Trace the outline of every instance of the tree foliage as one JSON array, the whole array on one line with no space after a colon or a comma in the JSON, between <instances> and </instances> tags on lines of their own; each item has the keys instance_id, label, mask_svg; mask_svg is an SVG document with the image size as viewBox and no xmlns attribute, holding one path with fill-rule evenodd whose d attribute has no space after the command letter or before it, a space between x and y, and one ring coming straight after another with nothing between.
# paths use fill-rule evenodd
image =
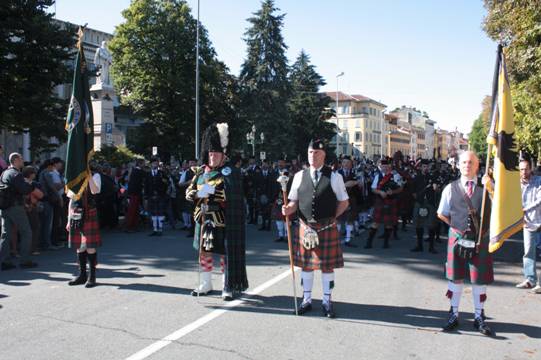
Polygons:
<instances>
[{"instance_id":1,"label":"tree foliage","mask_svg":"<svg viewBox=\"0 0 541 360\"><path fill-rule=\"evenodd\" d=\"M541 8L539 1L523 0L509 1L485 0L485 7L488 12L484 22L484 29L491 38L502 43L505 47L505 52L515 111L515 120L517 127L517 136L519 147L528 151L539 158L541 154L541 88Z\"/></svg>"},{"instance_id":2,"label":"tree foliage","mask_svg":"<svg viewBox=\"0 0 541 360\"><path fill-rule=\"evenodd\" d=\"M62 26L53 19L54 14L45 11L54 4L54 0L4 0L0 4L0 127L10 131L21 132L28 128L31 134L31 150L38 152L54 149L55 145L49 144L49 138L55 137L61 140L65 139L64 123L67 110L67 101L60 100L54 93L54 86L70 82L71 74L69 68L73 61L76 29L69 25Z\"/></svg>"},{"instance_id":3,"label":"tree foliage","mask_svg":"<svg viewBox=\"0 0 541 360\"><path fill-rule=\"evenodd\" d=\"M330 142L336 131L334 124L326 121L332 115L331 111L327 108L331 100L328 96L324 96L318 92L320 87L325 85L325 81L316 71L314 65L311 64L309 55L303 50L302 50L291 68L289 79L292 90L292 95L288 103L288 107L291 125L291 132L294 143L294 154L305 155L308 143L313 138L319 138L324 139Z\"/></svg>"},{"instance_id":4,"label":"tree foliage","mask_svg":"<svg viewBox=\"0 0 541 360\"><path fill-rule=\"evenodd\" d=\"M142 156L135 153L125 146L109 146L103 145L94 155L92 159L102 163L106 162L113 167L119 167L127 163L139 158L143 158Z\"/></svg>"},{"instance_id":5,"label":"tree foliage","mask_svg":"<svg viewBox=\"0 0 541 360\"><path fill-rule=\"evenodd\" d=\"M279 14L273 0L264 0L260 9L251 18L247 19L250 25L245 34L245 40L247 44L247 56L245 61L242 65L239 79L241 90L241 120L245 126L244 133L254 124L258 133L263 132L265 136L265 143L262 148L274 158L283 154L291 154L294 148L294 142L291 136L291 128L287 104L291 91L290 84L288 80L288 65L285 52L287 48L282 35L282 30L285 14Z\"/></svg>"},{"instance_id":6,"label":"tree foliage","mask_svg":"<svg viewBox=\"0 0 541 360\"><path fill-rule=\"evenodd\" d=\"M116 89L121 95L121 102L133 109L135 113L144 117L148 125L138 130L138 139L145 138L144 130L153 129L151 139L146 132L146 140L154 142L149 146L158 146L160 153L169 153L186 157L194 155L195 132L195 87L196 35L197 23L190 13L190 8L185 0L134 0L128 8L122 12L126 21L116 28L115 36L109 45L113 58L111 71ZM229 122L233 133L236 125L237 90L234 77L230 75L226 66L218 60L204 27L200 25L200 107L201 130L213 122ZM150 147L144 149L144 153L150 153ZM142 151L140 142L137 150Z\"/></svg>"}]
</instances>

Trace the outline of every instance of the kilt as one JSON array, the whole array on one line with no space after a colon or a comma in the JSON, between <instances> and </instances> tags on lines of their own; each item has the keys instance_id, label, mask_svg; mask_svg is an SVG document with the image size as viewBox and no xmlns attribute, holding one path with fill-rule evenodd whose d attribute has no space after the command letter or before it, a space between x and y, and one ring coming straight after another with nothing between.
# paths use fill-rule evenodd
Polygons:
<instances>
[{"instance_id":1,"label":"kilt","mask_svg":"<svg viewBox=\"0 0 541 360\"><path fill-rule=\"evenodd\" d=\"M82 230L76 230L69 227L68 246L71 248L80 248L83 243L87 248L93 248L100 247L102 243L99 228L99 224L97 210L96 208L89 208L84 215L85 216Z\"/></svg>"},{"instance_id":2,"label":"kilt","mask_svg":"<svg viewBox=\"0 0 541 360\"><path fill-rule=\"evenodd\" d=\"M493 260L492 256L488 251L488 238L484 237L479 249L479 253L469 260L464 259L456 255L457 241L461 238L461 234L451 227L449 230L449 237L447 253L446 272L447 279L452 281L459 280L464 280L466 276L466 266L469 266L470 278L472 284L481 285L486 285L490 284L494 281L493 264Z\"/></svg>"},{"instance_id":3,"label":"kilt","mask_svg":"<svg viewBox=\"0 0 541 360\"><path fill-rule=\"evenodd\" d=\"M225 227L216 227L213 232L214 238L212 243L214 247L211 251L207 251L202 248L202 243L200 242L201 228L201 224L197 223L195 224L193 246L195 250L208 253L224 255L226 254L225 244L225 240L226 232Z\"/></svg>"},{"instance_id":4,"label":"kilt","mask_svg":"<svg viewBox=\"0 0 541 360\"><path fill-rule=\"evenodd\" d=\"M398 222L398 202L396 198L391 198L387 197L383 199L377 195L375 202L374 211L374 224L384 224L384 226L390 227L396 225Z\"/></svg>"},{"instance_id":5,"label":"kilt","mask_svg":"<svg viewBox=\"0 0 541 360\"><path fill-rule=\"evenodd\" d=\"M147 209L151 216L165 216L167 210L168 200L166 196L153 196L148 199L148 209Z\"/></svg>"},{"instance_id":6,"label":"kilt","mask_svg":"<svg viewBox=\"0 0 541 360\"><path fill-rule=\"evenodd\" d=\"M427 203L421 205L416 201L413 211L413 217L414 221L413 222L416 228L421 228L434 229L436 225L437 218L436 209L434 205ZM419 209L423 207L428 210L427 216L423 217L419 215Z\"/></svg>"},{"instance_id":7,"label":"kilt","mask_svg":"<svg viewBox=\"0 0 541 360\"><path fill-rule=\"evenodd\" d=\"M299 228L298 234L295 238L293 246L294 256L294 264L304 270L321 270L325 272L330 272L334 269L343 267L344 263L342 249L337 229L335 225L318 233L319 243L318 247L314 249L308 250L303 247L300 240L304 235L304 227L308 225L301 221ZM311 228L317 230L327 226L327 224L316 224Z\"/></svg>"}]
</instances>

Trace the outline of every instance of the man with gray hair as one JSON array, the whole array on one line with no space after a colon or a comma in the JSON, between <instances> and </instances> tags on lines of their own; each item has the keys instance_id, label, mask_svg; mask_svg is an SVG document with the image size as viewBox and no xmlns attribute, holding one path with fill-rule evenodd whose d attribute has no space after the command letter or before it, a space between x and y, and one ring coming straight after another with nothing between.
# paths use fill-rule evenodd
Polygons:
<instances>
[{"instance_id":1,"label":"man with gray hair","mask_svg":"<svg viewBox=\"0 0 541 360\"><path fill-rule=\"evenodd\" d=\"M22 268L32 268L38 265L30 260L30 256L32 241L32 232L24 206L24 196L30 194L34 189L34 185L26 180L21 172L24 164L22 155L17 153L12 153L9 157L10 166L0 175L0 183L2 194L2 202L0 212L2 223L0 241L0 254L1 270L7 270L15 267L13 264L7 260L7 256L12 237L16 228L21 240L21 257L19 265Z\"/></svg>"}]
</instances>

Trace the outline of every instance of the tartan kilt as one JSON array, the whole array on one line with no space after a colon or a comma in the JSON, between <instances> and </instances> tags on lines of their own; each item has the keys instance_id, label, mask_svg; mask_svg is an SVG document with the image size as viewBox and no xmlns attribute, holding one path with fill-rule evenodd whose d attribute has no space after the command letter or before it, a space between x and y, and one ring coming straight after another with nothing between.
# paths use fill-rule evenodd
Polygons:
<instances>
[{"instance_id":1,"label":"tartan kilt","mask_svg":"<svg viewBox=\"0 0 541 360\"><path fill-rule=\"evenodd\" d=\"M153 196L148 199L148 212L149 212L151 216L165 216L167 208L167 204L168 202L166 197L164 196Z\"/></svg>"},{"instance_id":2,"label":"tartan kilt","mask_svg":"<svg viewBox=\"0 0 541 360\"><path fill-rule=\"evenodd\" d=\"M464 280L466 276L466 267L469 266L470 278L472 284L481 285L489 285L494 281L493 264L493 258L488 249L488 238L484 237L480 245L479 253L469 260L463 259L456 254L457 248L457 242L461 236L458 231L450 227L447 254L447 260L445 270L447 279L453 281L460 280Z\"/></svg>"},{"instance_id":3,"label":"tartan kilt","mask_svg":"<svg viewBox=\"0 0 541 360\"><path fill-rule=\"evenodd\" d=\"M375 201L374 212L374 223L379 224L384 224L384 226L395 226L398 222L398 202L396 198L388 198L383 199L378 196Z\"/></svg>"},{"instance_id":4,"label":"tartan kilt","mask_svg":"<svg viewBox=\"0 0 541 360\"><path fill-rule=\"evenodd\" d=\"M319 244L317 248L310 250L305 249L300 240L304 235L304 226L308 226L302 220L299 227L298 236L295 236L293 247L294 254L294 265L300 267L305 270L321 270L326 272L330 272L334 269L344 267L344 263L342 249L339 236L336 225L322 231L318 232ZM315 224L312 228L316 230L321 229L327 225Z\"/></svg>"},{"instance_id":5,"label":"tartan kilt","mask_svg":"<svg viewBox=\"0 0 541 360\"><path fill-rule=\"evenodd\" d=\"M100 247L102 243L99 228L99 224L97 210L96 208L89 208L85 213L85 218L83 224L83 230L78 230L69 228L68 237L68 246L71 248L80 248L82 243L85 243L87 248L93 248Z\"/></svg>"},{"instance_id":6,"label":"tartan kilt","mask_svg":"<svg viewBox=\"0 0 541 360\"><path fill-rule=\"evenodd\" d=\"M422 205L415 201L415 205L413 211L413 217L414 221L413 222L416 228L424 228L431 229L435 228L437 222L437 218L436 209L434 205L427 203ZM427 208L428 212L427 216L423 217L419 215L419 211L421 207Z\"/></svg>"}]
</instances>

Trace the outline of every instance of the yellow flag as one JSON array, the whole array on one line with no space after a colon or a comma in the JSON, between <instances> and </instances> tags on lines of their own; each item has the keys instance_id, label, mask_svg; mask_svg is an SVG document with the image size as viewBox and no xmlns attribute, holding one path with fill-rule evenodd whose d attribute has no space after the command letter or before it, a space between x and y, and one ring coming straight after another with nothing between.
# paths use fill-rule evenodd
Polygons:
<instances>
[{"instance_id":1,"label":"yellow flag","mask_svg":"<svg viewBox=\"0 0 541 360\"><path fill-rule=\"evenodd\" d=\"M515 130L513 115L513 108L509 84L506 69L504 54L500 47L498 53L500 57L498 63L498 76L493 93L496 97L493 101L492 120L487 142L494 146L494 170L493 174L495 183L490 216L490 229L489 233L490 239L489 252L494 252L499 249L507 238L522 229L523 220L522 201L520 182L518 151L514 140Z\"/></svg>"}]
</instances>

